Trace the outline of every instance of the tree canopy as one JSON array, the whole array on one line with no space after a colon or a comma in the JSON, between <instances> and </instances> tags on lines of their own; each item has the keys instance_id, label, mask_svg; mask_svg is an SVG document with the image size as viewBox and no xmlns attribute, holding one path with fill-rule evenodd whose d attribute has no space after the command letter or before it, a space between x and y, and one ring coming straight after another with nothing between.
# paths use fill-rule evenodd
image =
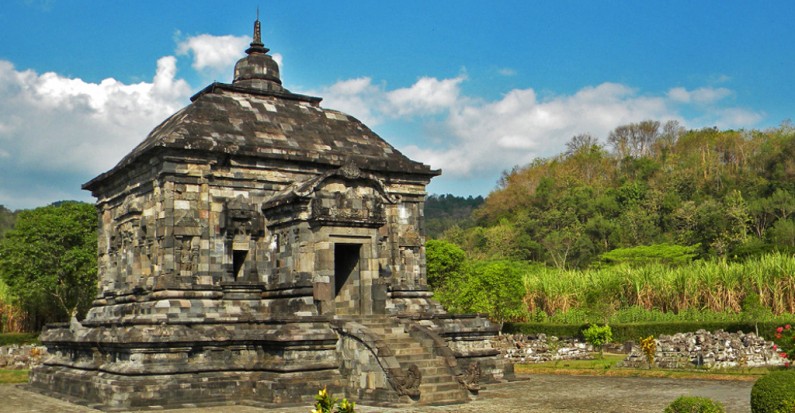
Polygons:
<instances>
[{"instance_id":1,"label":"tree canopy","mask_svg":"<svg viewBox=\"0 0 795 413\"><path fill-rule=\"evenodd\" d=\"M0 241L0 278L8 287L11 294L35 321L37 328L48 322L63 321L74 315L82 316L88 308L96 293L97 275L96 251L97 247L97 214L93 205L75 202L65 202L58 204L19 212L14 228L8 231Z\"/></svg>"}]
</instances>

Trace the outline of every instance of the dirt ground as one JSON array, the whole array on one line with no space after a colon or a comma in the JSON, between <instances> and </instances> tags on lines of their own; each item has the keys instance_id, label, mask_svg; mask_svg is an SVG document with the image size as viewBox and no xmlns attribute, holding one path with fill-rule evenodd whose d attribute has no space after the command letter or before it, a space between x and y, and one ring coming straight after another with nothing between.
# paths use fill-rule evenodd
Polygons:
<instances>
[{"instance_id":1,"label":"dirt ground","mask_svg":"<svg viewBox=\"0 0 795 413\"><path fill-rule=\"evenodd\" d=\"M430 412L493 413L532 412L548 413L555 412L571 412L660 413L672 401L682 395L709 397L724 403L728 413L750 412L750 393L753 382L693 380L658 378L600 377L549 375L526 375L517 381L487 386L474 401L463 405L445 406L429 406L406 408L386 408L357 406L357 412L366 413L384 412L391 413L403 412L418 413ZM97 412L97 410L75 405L27 391L23 387L12 385L0 385L0 411L11 413L76 413ZM217 406L202 408L187 408L161 411L172 413L261 413L265 412L288 413L309 413L311 406L271 409L266 409L247 406Z\"/></svg>"}]
</instances>

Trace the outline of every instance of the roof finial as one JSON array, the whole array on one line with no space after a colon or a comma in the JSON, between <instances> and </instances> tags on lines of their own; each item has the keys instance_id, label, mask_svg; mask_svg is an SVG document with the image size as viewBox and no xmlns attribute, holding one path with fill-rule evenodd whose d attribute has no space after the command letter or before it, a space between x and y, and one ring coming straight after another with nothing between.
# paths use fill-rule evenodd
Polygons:
<instances>
[{"instance_id":1,"label":"roof finial","mask_svg":"<svg viewBox=\"0 0 795 413\"><path fill-rule=\"evenodd\" d=\"M261 37L261 24L259 20L259 7L257 7L257 18L254 24L254 31L253 40L250 44L250 48L246 50L246 54L259 53L266 53L270 50L266 48L262 42Z\"/></svg>"}]
</instances>

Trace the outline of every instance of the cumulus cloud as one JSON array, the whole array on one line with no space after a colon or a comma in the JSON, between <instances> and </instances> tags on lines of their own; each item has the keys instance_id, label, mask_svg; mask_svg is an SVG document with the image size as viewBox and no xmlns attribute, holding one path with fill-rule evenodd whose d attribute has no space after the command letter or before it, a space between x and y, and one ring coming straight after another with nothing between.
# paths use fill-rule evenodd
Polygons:
<instances>
[{"instance_id":1,"label":"cumulus cloud","mask_svg":"<svg viewBox=\"0 0 795 413\"><path fill-rule=\"evenodd\" d=\"M669 90L668 97L675 102L705 104L710 104L718 101L732 94L730 90L726 88L718 88L704 87L693 90L688 90L682 87L677 87Z\"/></svg>"},{"instance_id":2,"label":"cumulus cloud","mask_svg":"<svg viewBox=\"0 0 795 413\"><path fill-rule=\"evenodd\" d=\"M193 58L192 67L199 71L208 71L214 73L227 73L232 66L241 56L241 52L247 48L250 41L250 37L244 36L234 36L230 35L218 36L206 34L201 34L186 39L180 42L177 47L177 54L182 55L191 54Z\"/></svg>"},{"instance_id":3,"label":"cumulus cloud","mask_svg":"<svg viewBox=\"0 0 795 413\"><path fill-rule=\"evenodd\" d=\"M80 198L79 184L110 168L141 141L152 128L187 102L191 89L185 81L176 77L176 59L171 55L159 59L151 82L126 84L110 77L97 83L66 77L52 72L40 73L30 70L17 70L12 63L0 60L0 167L0 204L15 206L36 206L25 203L37 201Z\"/></svg>"},{"instance_id":4,"label":"cumulus cloud","mask_svg":"<svg viewBox=\"0 0 795 413\"><path fill-rule=\"evenodd\" d=\"M391 109L394 116L398 117L426 113L437 113L453 106L459 100L460 90L460 84L464 79L463 75L452 79L437 79L429 77L422 77L410 87L398 89L386 93L387 111Z\"/></svg>"},{"instance_id":5,"label":"cumulus cloud","mask_svg":"<svg viewBox=\"0 0 795 413\"><path fill-rule=\"evenodd\" d=\"M406 137L400 148L409 156L444 170L444 177L461 178L491 174L496 178L501 171L518 164L524 164L537 157L551 156L560 152L572 136L585 132L603 138L616 126L647 119L664 120L675 119L688 126L751 127L763 118L763 114L736 107L723 107L723 101L734 94L730 89L704 87L691 90L679 87L673 88L664 94L648 95L626 85L608 82L583 88L572 94L552 96L540 99L533 88L511 90L497 100L487 101L464 95L460 85L467 80L464 75L449 79L422 77L410 86L389 90L385 84L376 84L366 77L341 81L314 93L325 97L324 105L350 113L372 126L393 121L413 121L424 118L427 125L433 123L432 134L419 140Z\"/></svg>"},{"instance_id":6,"label":"cumulus cloud","mask_svg":"<svg viewBox=\"0 0 795 413\"><path fill-rule=\"evenodd\" d=\"M439 79L428 77L422 77L409 87L392 90L387 90L386 84L374 84L370 77L362 77L340 81L330 86L317 90L312 90L305 93L324 97L324 106L352 114L365 123L371 125L376 125L390 119L404 118L437 114L448 110L465 99L460 92L460 84L466 79L463 75L449 79Z\"/></svg>"},{"instance_id":7,"label":"cumulus cloud","mask_svg":"<svg viewBox=\"0 0 795 413\"><path fill-rule=\"evenodd\" d=\"M156 73L150 83L125 84L109 77L96 84L50 72L39 74L31 70L19 71L9 62L0 60L0 150L13 157L18 166L55 169L62 168L91 172L108 168L145 137L146 133L166 116L179 108L190 94L190 88L184 80L176 79L176 58L169 56L158 60Z\"/></svg>"}]
</instances>

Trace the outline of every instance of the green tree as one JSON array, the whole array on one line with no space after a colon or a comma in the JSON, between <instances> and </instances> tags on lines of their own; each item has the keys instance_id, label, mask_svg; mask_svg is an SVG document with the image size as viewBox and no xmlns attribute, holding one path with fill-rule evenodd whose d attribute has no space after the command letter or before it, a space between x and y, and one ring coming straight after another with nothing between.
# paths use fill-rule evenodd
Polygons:
<instances>
[{"instance_id":1,"label":"green tree","mask_svg":"<svg viewBox=\"0 0 795 413\"><path fill-rule=\"evenodd\" d=\"M460 279L463 273L466 260L466 254L462 249L453 243L443 240L430 240L426 242L426 272L429 285L434 289L439 289L444 287L448 280L455 279Z\"/></svg>"},{"instance_id":2,"label":"green tree","mask_svg":"<svg viewBox=\"0 0 795 413\"><path fill-rule=\"evenodd\" d=\"M497 322L524 320L527 315L526 307L524 303L525 289L522 276L530 269L528 265L521 262L505 260L498 261L483 261L475 263L467 269L462 278L453 283L448 283L447 290L438 298L451 312L462 313L484 313Z\"/></svg>"},{"instance_id":3,"label":"green tree","mask_svg":"<svg viewBox=\"0 0 795 413\"><path fill-rule=\"evenodd\" d=\"M97 215L93 205L75 202L65 202L58 204L20 212L13 230L8 231L0 242L0 278L8 285L10 292L36 321L36 328L48 322L68 320L71 316L83 316L95 295L97 282L97 263L96 259L97 237Z\"/></svg>"},{"instance_id":4,"label":"green tree","mask_svg":"<svg viewBox=\"0 0 795 413\"><path fill-rule=\"evenodd\" d=\"M770 240L774 247L784 250L795 250L795 222L787 219L779 219L768 231Z\"/></svg>"}]
</instances>

